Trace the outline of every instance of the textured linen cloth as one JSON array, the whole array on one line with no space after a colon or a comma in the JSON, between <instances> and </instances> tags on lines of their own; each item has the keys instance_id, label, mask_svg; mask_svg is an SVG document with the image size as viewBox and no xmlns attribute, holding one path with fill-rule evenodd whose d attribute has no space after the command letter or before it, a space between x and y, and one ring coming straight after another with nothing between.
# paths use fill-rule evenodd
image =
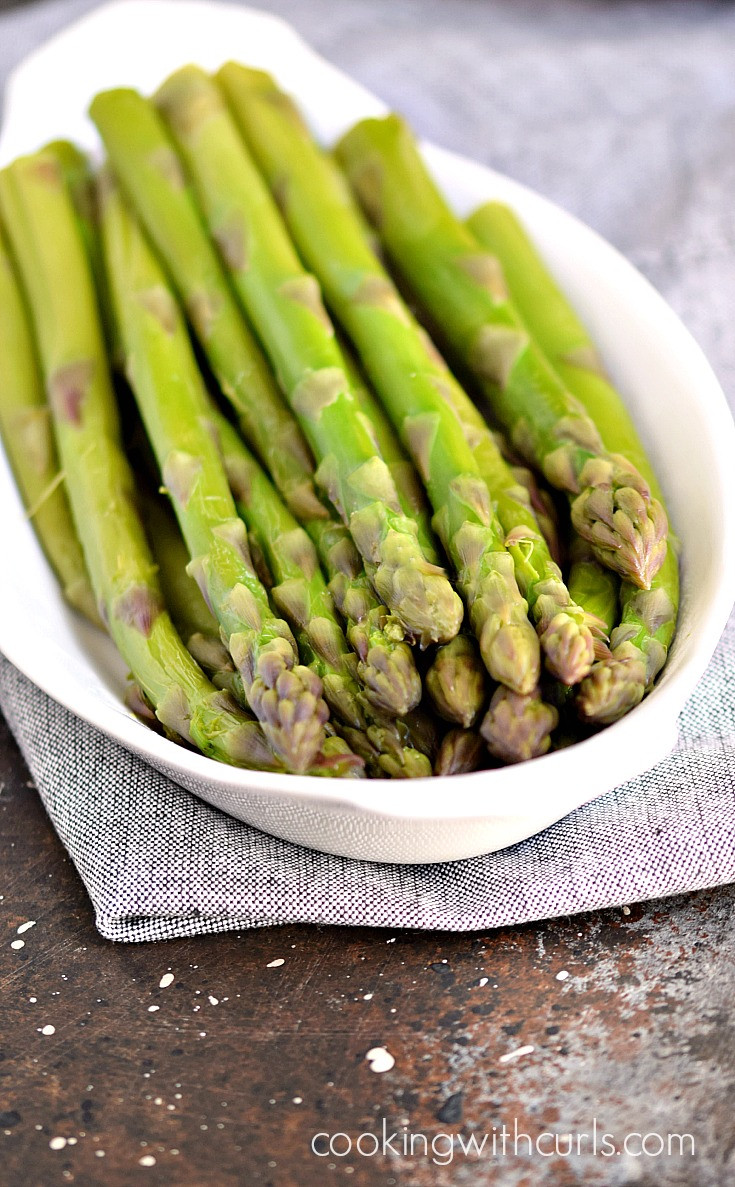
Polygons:
<instances>
[{"instance_id":1,"label":"textured linen cloth","mask_svg":"<svg viewBox=\"0 0 735 1187\"><path fill-rule=\"evenodd\" d=\"M735 9L719 3L585 3L580 0L302 0L263 0L262 6L289 18L315 47L403 111L421 133L516 176L578 214L624 251L656 284L700 340L731 397L735 389L735 203ZM52 821L88 888L101 934L115 940L137 941L297 921L461 930L483 929L683 892L735 880L735 615L703 680L681 717L679 746L659 767L566 817L537 836L497 854L443 865L390 866L325 856L273 838L229 818L173 784L53 702L0 656L0 705L22 749ZM53 31L95 6L86 0L59 1L0 11L0 82L21 57Z\"/></svg>"}]
</instances>

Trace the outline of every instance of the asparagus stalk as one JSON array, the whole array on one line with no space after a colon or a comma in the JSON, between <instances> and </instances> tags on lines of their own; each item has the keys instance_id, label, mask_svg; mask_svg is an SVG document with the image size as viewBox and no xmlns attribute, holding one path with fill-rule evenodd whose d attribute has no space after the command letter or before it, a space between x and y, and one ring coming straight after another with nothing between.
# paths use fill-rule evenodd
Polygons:
<instances>
[{"instance_id":1,"label":"asparagus stalk","mask_svg":"<svg viewBox=\"0 0 735 1187\"><path fill-rule=\"evenodd\" d=\"M512 296L526 325L563 379L566 386L595 421L607 451L623 454L634 464L661 505L665 506L659 484L624 402L608 378L591 337L554 280L519 220L507 206L492 202L476 212L468 222L473 232L501 261ZM597 665L580 692L581 714L596 724L609 724L640 701L663 666L675 631L679 596L679 577L676 543L673 537L662 566L647 591L641 591L629 582L623 582L620 593L621 617L618 627L611 634L611 656Z\"/></svg>"},{"instance_id":2,"label":"asparagus stalk","mask_svg":"<svg viewBox=\"0 0 735 1187\"><path fill-rule=\"evenodd\" d=\"M370 247L345 188L329 159L315 147L297 114L267 76L229 63L218 75L250 145L272 188L277 189L287 223L303 256L320 277L327 298L355 343L362 363L425 483L434 512L434 525L454 566L485 664L494 677L526 693L538 680L539 648L526 619L527 606L517 587L511 559L504 546L504 533L492 509L489 494L463 430L442 389L450 378L442 362L430 353L424 337Z\"/></svg>"},{"instance_id":3,"label":"asparagus stalk","mask_svg":"<svg viewBox=\"0 0 735 1187\"><path fill-rule=\"evenodd\" d=\"M46 150L53 153L58 160L66 186L71 196L92 272L105 339L112 359L117 362L120 356L120 345L115 336L115 324L105 272L97 217L94 175L88 157L74 144L67 140L57 140L45 146Z\"/></svg>"},{"instance_id":4,"label":"asparagus stalk","mask_svg":"<svg viewBox=\"0 0 735 1187\"><path fill-rule=\"evenodd\" d=\"M434 766L434 775L448 775L468 773L476 770L480 767L484 748L481 737L473 731L468 729L451 729L443 739Z\"/></svg>"},{"instance_id":5,"label":"asparagus stalk","mask_svg":"<svg viewBox=\"0 0 735 1187\"><path fill-rule=\"evenodd\" d=\"M435 710L443 719L469 730L475 723L487 698L487 673L479 655L476 643L471 636L462 633L453 640L438 649L425 675L425 688Z\"/></svg>"},{"instance_id":6,"label":"asparagus stalk","mask_svg":"<svg viewBox=\"0 0 735 1187\"><path fill-rule=\"evenodd\" d=\"M547 545L552 558L558 565L562 565L562 551L558 513L552 497L548 490L540 486L536 475L532 469L522 463L521 459L511 448L505 435L496 430L492 435L499 451L507 463L516 482L526 489L531 508Z\"/></svg>"},{"instance_id":7,"label":"asparagus stalk","mask_svg":"<svg viewBox=\"0 0 735 1187\"><path fill-rule=\"evenodd\" d=\"M431 523L431 518L423 487L414 465L404 450L391 422L379 401L369 386L347 344L340 342L345 362L346 373L377 450L385 461L393 478L402 509L406 515L415 518L423 551L432 562L439 565L444 562Z\"/></svg>"},{"instance_id":8,"label":"asparagus stalk","mask_svg":"<svg viewBox=\"0 0 735 1187\"><path fill-rule=\"evenodd\" d=\"M412 637L423 645L450 640L458 631L462 614L461 602L441 568L429 562L422 552L415 522L403 513L390 471L376 450L346 376L344 360L322 303L318 283L302 267L269 194L247 154L217 86L202 72L191 66L171 77L156 96L192 177L208 224L229 270L236 291L271 360L280 383L320 464L316 476L349 528L377 592Z\"/></svg>"},{"instance_id":9,"label":"asparagus stalk","mask_svg":"<svg viewBox=\"0 0 735 1187\"><path fill-rule=\"evenodd\" d=\"M568 580L570 592L580 606L584 608L597 644L603 643L603 649L595 651L598 659L607 654L606 646L619 615L619 599L620 581L614 573L604 567L596 560L588 542L574 536L571 543L571 561Z\"/></svg>"},{"instance_id":10,"label":"asparagus stalk","mask_svg":"<svg viewBox=\"0 0 735 1187\"><path fill-rule=\"evenodd\" d=\"M223 391L237 413L244 436L251 441L276 481L284 498L296 515L327 516L313 488L310 451L295 421L287 409L258 346L242 318L215 251L206 238L194 201L186 185L178 157L156 110L134 90L120 89L97 94L89 110L104 142L115 172L167 267L189 319Z\"/></svg>"},{"instance_id":11,"label":"asparagus stalk","mask_svg":"<svg viewBox=\"0 0 735 1187\"><path fill-rule=\"evenodd\" d=\"M244 526L238 516L212 432L209 401L178 306L171 293L164 274L109 173L101 180L100 199L104 256L119 335L125 354L126 372L191 558L189 567L220 626L222 637L241 677L248 702L275 751L295 773L308 771L322 747L328 711L318 676L301 662L289 625L273 613L265 589L254 571Z\"/></svg>"},{"instance_id":12,"label":"asparagus stalk","mask_svg":"<svg viewBox=\"0 0 735 1187\"><path fill-rule=\"evenodd\" d=\"M215 689L184 648L164 608L142 526L134 507L134 483L122 449L92 281L76 217L55 155L42 152L16 161L0 174L0 205L29 304L72 514L95 596L109 632L160 722L209 756L235 765L274 770L282 767L269 748L260 726L244 717L227 695Z\"/></svg>"},{"instance_id":13,"label":"asparagus stalk","mask_svg":"<svg viewBox=\"0 0 735 1187\"><path fill-rule=\"evenodd\" d=\"M359 656L359 676L375 705L402 716L420 699L420 681L399 620L386 609L374 591L350 535L315 490L313 458L295 418L283 400L267 361L245 324L217 255L205 232L192 197L184 183L178 158L164 125L155 108L134 91L118 90L97 95L91 109L117 174L174 281L202 349L221 388L237 414L241 431L267 468L284 501L314 541L340 613L346 618L348 639Z\"/></svg>"},{"instance_id":14,"label":"asparagus stalk","mask_svg":"<svg viewBox=\"0 0 735 1187\"><path fill-rule=\"evenodd\" d=\"M158 578L164 601L176 629L191 654L217 687L224 688L242 701L245 696L241 681L235 670L232 658L220 638L218 622L208 607L196 581L187 573L190 557L173 513L160 497L149 496L142 500L142 513L147 535L158 571Z\"/></svg>"},{"instance_id":15,"label":"asparagus stalk","mask_svg":"<svg viewBox=\"0 0 735 1187\"><path fill-rule=\"evenodd\" d=\"M58 464L49 411L24 301L3 234L0 228L0 357L2 361L2 381L0 385L0 432L27 514L33 525L44 553L59 582L66 601L96 625L101 625L78 538L75 530Z\"/></svg>"},{"instance_id":16,"label":"asparagus stalk","mask_svg":"<svg viewBox=\"0 0 735 1187\"><path fill-rule=\"evenodd\" d=\"M337 152L364 207L379 230L382 242L460 358L480 380L514 446L537 465L551 483L571 496L573 523L579 534L590 540L600 561L646 590L665 559L667 523L664 510L635 466L624 456L607 451L594 420L566 388L528 332L509 297L500 264L453 214L432 180L407 126L395 115L361 122L341 140Z\"/></svg>"},{"instance_id":17,"label":"asparagus stalk","mask_svg":"<svg viewBox=\"0 0 735 1187\"><path fill-rule=\"evenodd\" d=\"M270 481L245 446L234 427L213 409L212 414L226 471L237 509L262 552L275 583L270 590L271 599L295 632L301 653L320 677L333 718L349 731L346 736L353 748L366 760L375 774L394 772L401 777L417 777L431 773L430 763L415 747L406 744L407 730L401 731L400 724L378 713L363 694L357 680L357 658L348 646L311 540L281 500Z\"/></svg>"}]
</instances>

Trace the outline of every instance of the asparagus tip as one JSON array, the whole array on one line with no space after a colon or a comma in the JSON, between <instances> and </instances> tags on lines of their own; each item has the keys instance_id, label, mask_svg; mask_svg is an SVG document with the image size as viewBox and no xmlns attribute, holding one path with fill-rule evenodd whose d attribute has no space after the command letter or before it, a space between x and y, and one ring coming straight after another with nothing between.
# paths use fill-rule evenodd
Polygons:
<instances>
[{"instance_id":1,"label":"asparagus tip","mask_svg":"<svg viewBox=\"0 0 735 1187\"><path fill-rule=\"evenodd\" d=\"M577 709L581 718L591 724L602 726L612 724L640 703L644 695L646 686L646 665L639 653L621 654L611 653L610 657L596 662L589 674L582 683L577 698Z\"/></svg>"},{"instance_id":2,"label":"asparagus tip","mask_svg":"<svg viewBox=\"0 0 735 1187\"><path fill-rule=\"evenodd\" d=\"M480 648L486 667L493 678L521 696L530 694L537 685L540 673L540 649L539 640L535 630L527 620L496 625L491 618L487 625L493 627L491 631L484 631L480 643Z\"/></svg>"},{"instance_id":3,"label":"asparagus tip","mask_svg":"<svg viewBox=\"0 0 735 1187\"><path fill-rule=\"evenodd\" d=\"M668 524L665 511L657 500L650 497L643 481L631 467L622 476L606 474L600 483L586 485L572 503L571 516L574 529L589 542L601 562L638 587L647 590L666 558ZM585 470L579 481L584 484Z\"/></svg>"},{"instance_id":4,"label":"asparagus tip","mask_svg":"<svg viewBox=\"0 0 735 1187\"><path fill-rule=\"evenodd\" d=\"M546 658L546 665L550 673L566 685L578 684L589 672L595 659L595 644L590 629L566 612L559 612L551 621L539 639Z\"/></svg>"},{"instance_id":5,"label":"asparagus tip","mask_svg":"<svg viewBox=\"0 0 735 1187\"><path fill-rule=\"evenodd\" d=\"M458 635L453 641L439 648L425 677L425 687L435 709L444 719L467 729L473 725L480 713L486 697L487 687L487 677L474 640L464 635Z\"/></svg>"},{"instance_id":6,"label":"asparagus tip","mask_svg":"<svg viewBox=\"0 0 735 1187\"><path fill-rule=\"evenodd\" d=\"M404 626L408 635L422 647L435 643L446 643L456 636L460 628L463 616L462 602L443 569L426 561L416 562L416 543L408 536L391 541L391 548L384 548L382 558L375 572L374 582L377 593Z\"/></svg>"},{"instance_id":7,"label":"asparagus tip","mask_svg":"<svg viewBox=\"0 0 735 1187\"><path fill-rule=\"evenodd\" d=\"M525 761L543 754L549 749L551 732L558 726L559 717L558 712L554 707L543 702L537 692L527 695L519 695L507 688L501 687L496 690L481 726L480 731L492 755L508 763Z\"/></svg>"},{"instance_id":8,"label":"asparagus tip","mask_svg":"<svg viewBox=\"0 0 735 1187\"><path fill-rule=\"evenodd\" d=\"M324 726L330 714L322 695L322 681L309 667L295 663L290 646L281 639L276 639L262 651L258 659L253 679L246 682L248 700L273 749L295 773L305 773L314 761L324 742Z\"/></svg>"},{"instance_id":9,"label":"asparagus tip","mask_svg":"<svg viewBox=\"0 0 735 1187\"><path fill-rule=\"evenodd\" d=\"M447 733L442 741L434 766L434 775L441 776L466 773L477 770L481 763L483 748L482 738L476 732L466 729L452 729Z\"/></svg>"},{"instance_id":10,"label":"asparagus tip","mask_svg":"<svg viewBox=\"0 0 735 1187\"><path fill-rule=\"evenodd\" d=\"M365 659L358 662L358 676L365 689L367 697L374 706L396 716L404 716L419 703L422 693L421 682L411 650L406 643L398 643L388 647L381 643L371 646Z\"/></svg>"}]
</instances>

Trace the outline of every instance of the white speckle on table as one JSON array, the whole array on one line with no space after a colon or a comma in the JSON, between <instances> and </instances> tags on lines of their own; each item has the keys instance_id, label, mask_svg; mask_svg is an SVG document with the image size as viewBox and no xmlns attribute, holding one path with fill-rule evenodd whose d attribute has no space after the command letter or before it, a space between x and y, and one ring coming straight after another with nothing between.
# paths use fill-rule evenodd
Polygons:
<instances>
[{"instance_id":1,"label":"white speckle on table","mask_svg":"<svg viewBox=\"0 0 735 1187\"><path fill-rule=\"evenodd\" d=\"M365 1058L374 1072L381 1073L389 1071L395 1064L395 1059L385 1047L374 1047L366 1053Z\"/></svg>"},{"instance_id":2,"label":"white speckle on table","mask_svg":"<svg viewBox=\"0 0 735 1187\"><path fill-rule=\"evenodd\" d=\"M527 1054L532 1053L535 1049L533 1045L526 1045L506 1053L499 1058L499 1062L505 1064L513 1061Z\"/></svg>"},{"instance_id":3,"label":"white speckle on table","mask_svg":"<svg viewBox=\"0 0 735 1187\"><path fill-rule=\"evenodd\" d=\"M105 1157L105 1153L107 1153L103 1150L99 1149L95 1151L95 1156L99 1158L101 1158Z\"/></svg>"},{"instance_id":4,"label":"white speckle on table","mask_svg":"<svg viewBox=\"0 0 735 1187\"><path fill-rule=\"evenodd\" d=\"M40 1033L45 1036L50 1036L54 1034L56 1027L50 1024L47 1024L41 1028Z\"/></svg>"},{"instance_id":5,"label":"white speckle on table","mask_svg":"<svg viewBox=\"0 0 735 1187\"><path fill-rule=\"evenodd\" d=\"M303 1098L299 1096L295 1096L297 1097L292 1098L292 1103L299 1105L303 1102Z\"/></svg>"},{"instance_id":6,"label":"white speckle on table","mask_svg":"<svg viewBox=\"0 0 735 1187\"><path fill-rule=\"evenodd\" d=\"M161 978L159 982L159 987L163 989L169 987L173 983L175 978L173 972L166 972Z\"/></svg>"},{"instance_id":7,"label":"white speckle on table","mask_svg":"<svg viewBox=\"0 0 735 1187\"><path fill-rule=\"evenodd\" d=\"M209 1003L213 1006L217 1006L219 1003L219 999L212 995L208 996Z\"/></svg>"},{"instance_id":8,"label":"white speckle on table","mask_svg":"<svg viewBox=\"0 0 735 1187\"><path fill-rule=\"evenodd\" d=\"M489 978L485 977L481 977L478 983L479 987L484 987L487 983L488 985Z\"/></svg>"},{"instance_id":9,"label":"white speckle on table","mask_svg":"<svg viewBox=\"0 0 735 1187\"><path fill-rule=\"evenodd\" d=\"M157 1012L160 1008L159 1006L154 1004L148 1007L148 1012Z\"/></svg>"},{"instance_id":10,"label":"white speckle on table","mask_svg":"<svg viewBox=\"0 0 735 1187\"><path fill-rule=\"evenodd\" d=\"M622 910L623 915L629 916L631 913L630 909L628 906L624 906L623 905Z\"/></svg>"},{"instance_id":11,"label":"white speckle on table","mask_svg":"<svg viewBox=\"0 0 735 1187\"><path fill-rule=\"evenodd\" d=\"M17 939L12 941L10 945L11 949L18 950L22 949L25 945L25 940Z\"/></svg>"},{"instance_id":12,"label":"white speckle on table","mask_svg":"<svg viewBox=\"0 0 735 1187\"><path fill-rule=\"evenodd\" d=\"M17 934L19 935L23 934L30 929L36 925L36 920L30 920L20 925L17 929Z\"/></svg>"},{"instance_id":13,"label":"white speckle on table","mask_svg":"<svg viewBox=\"0 0 735 1187\"><path fill-rule=\"evenodd\" d=\"M563 981L569 978L570 973L566 970L560 970L556 975L556 979L559 981Z\"/></svg>"},{"instance_id":14,"label":"white speckle on table","mask_svg":"<svg viewBox=\"0 0 735 1187\"><path fill-rule=\"evenodd\" d=\"M277 958L272 961L268 963L266 967L271 968L278 967L282 966L285 962L284 958Z\"/></svg>"},{"instance_id":15,"label":"white speckle on table","mask_svg":"<svg viewBox=\"0 0 735 1187\"><path fill-rule=\"evenodd\" d=\"M67 1144L71 1146L76 1145L77 1143L77 1138L75 1137L69 1137L67 1140Z\"/></svg>"},{"instance_id":16,"label":"white speckle on table","mask_svg":"<svg viewBox=\"0 0 735 1187\"><path fill-rule=\"evenodd\" d=\"M144 1155L138 1160L140 1165L146 1167L151 1167L156 1165L156 1158L151 1155Z\"/></svg>"},{"instance_id":17,"label":"white speckle on table","mask_svg":"<svg viewBox=\"0 0 735 1187\"><path fill-rule=\"evenodd\" d=\"M37 997L33 996L29 997L29 1001L32 1005L37 1003Z\"/></svg>"},{"instance_id":18,"label":"white speckle on table","mask_svg":"<svg viewBox=\"0 0 735 1187\"><path fill-rule=\"evenodd\" d=\"M50 1139L49 1146L52 1150L62 1150L67 1144L67 1139L61 1135Z\"/></svg>"},{"instance_id":19,"label":"white speckle on table","mask_svg":"<svg viewBox=\"0 0 735 1187\"><path fill-rule=\"evenodd\" d=\"M366 993L368 994L363 995L363 1000L368 1001L372 999L374 994L370 993Z\"/></svg>"}]
</instances>

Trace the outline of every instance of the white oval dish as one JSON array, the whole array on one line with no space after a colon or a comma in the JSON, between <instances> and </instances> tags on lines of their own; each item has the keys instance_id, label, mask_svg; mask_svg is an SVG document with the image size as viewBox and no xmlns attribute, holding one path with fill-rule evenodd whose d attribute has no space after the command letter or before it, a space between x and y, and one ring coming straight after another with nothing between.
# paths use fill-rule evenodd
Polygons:
<instances>
[{"instance_id":1,"label":"white oval dish","mask_svg":"<svg viewBox=\"0 0 735 1187\"><path fill-rule=\"evenodd\" d=\"M339 781L241 771L214 763L148 731L122 705L125 670L111 643L67 611L23 513L8 465L0 453L0 554L9 559L0 587L0 650L48 694L192 792L234 816L284 839L345 856L388 862L439 862L491 852L534 834L577 807L656 764L675 745L678 714L712 656L735 596L735 429L722 392L702 352L668 306L639 273L595 233L545 199L489 169L427 144L426 159L460 214L493 196L516 207L565 290L584 314L616 382L626 394L663 485L683 550L680 628L666 669L655 691L629 716L587 741L520 766L444 779L408 781ZM37 50L12 74L6 93L0 165L56 136L68 136L94 152L99 146L85 109L96 91L124 83L150 92L173 69L190 60L212 69L231 57L268 69L299 100L319 137L329 143L359 118L386 110L380 101L318 56L280 19L259 11L217 4L166 0L125 0L99 8Z\"/></svg>"}]
</instances>

